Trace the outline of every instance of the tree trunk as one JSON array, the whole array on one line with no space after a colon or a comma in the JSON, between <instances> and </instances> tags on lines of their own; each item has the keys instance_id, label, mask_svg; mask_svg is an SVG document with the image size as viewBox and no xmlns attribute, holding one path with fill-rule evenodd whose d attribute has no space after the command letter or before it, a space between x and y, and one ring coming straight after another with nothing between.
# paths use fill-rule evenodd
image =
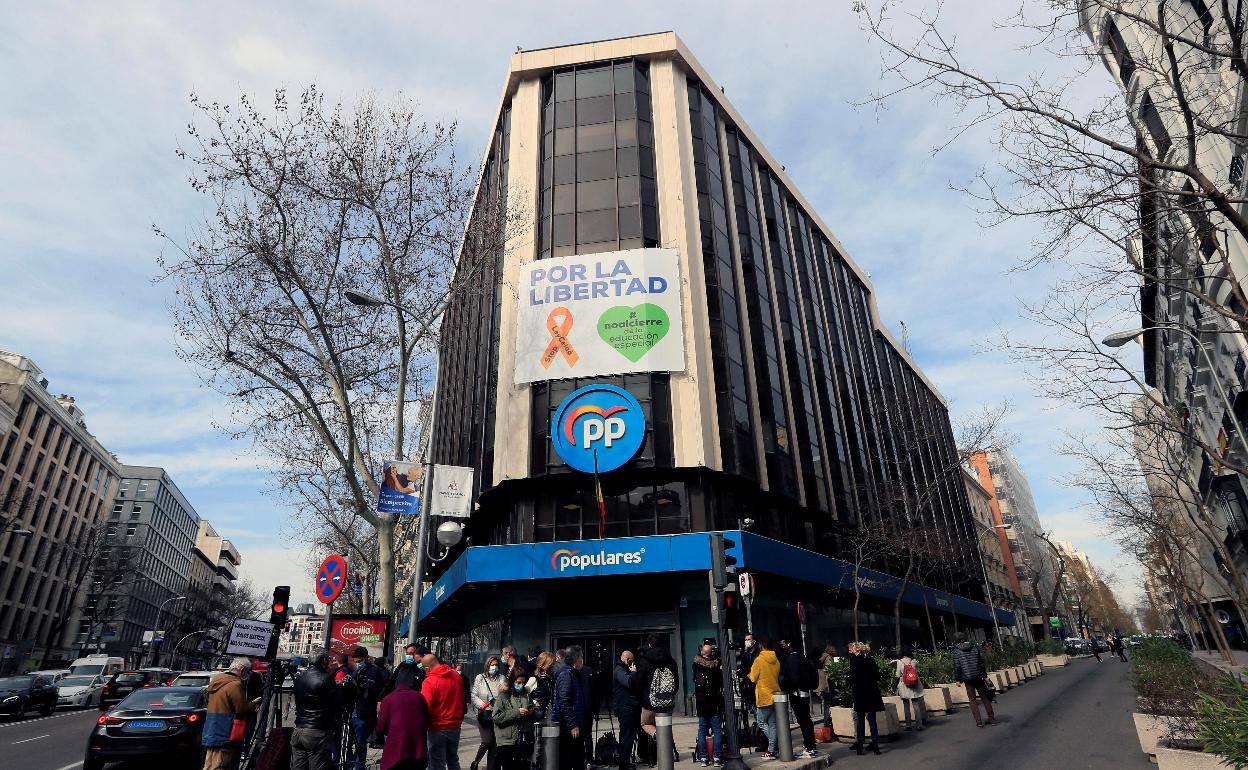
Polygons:
<instances>
[{"instance_id":1,"label":"tree trunk","mask_svg":"<svg viewBox=\"0 0 1248 770\"><path fill-rule=\"evenodd\" d=\"M860 597L859 574L859 567L856 562L853 573L854 593L853 616L853 633L854 641L860 641L859 636L859 607Z\"/></svg>"},{"instance_id":2,"label":"tree trunk","mask_svg":"<svg viewBox=\"0 0 1248 770\"><path fill-rule=\"evenodd\" d=\"M379 515L376 529L378 542L379 572L377 586L377 590L381 613L389 615L393 614L395 610L395 587L394 583L395 573L393 548L395 520L392 515Z\"/></svg>"},{"instance_id":3,"label":"tree trunk","mask_svg":"<svg viewBox=\"0 0 1248 770\"><path fill-rule=\"evenodd\" d=\"M903 576L902 581L894 600L893 617L894 615L895 647L896 651L900 654L901 644L900 607L904 593L908 585L913 569L913 561L911 560Z\"/></svg>"},{"instance_id":4,"label":"tree trunk","mask_svg":"<svg viewBox=\"0 0 1248 770\"><path fill-rule=\"evenodd\" d=\"M927 596L926 587L923 591L925 617L926 617L931 643L931 649L934 653L937 648L937 644Z\"/></svg>"}]
</instances>

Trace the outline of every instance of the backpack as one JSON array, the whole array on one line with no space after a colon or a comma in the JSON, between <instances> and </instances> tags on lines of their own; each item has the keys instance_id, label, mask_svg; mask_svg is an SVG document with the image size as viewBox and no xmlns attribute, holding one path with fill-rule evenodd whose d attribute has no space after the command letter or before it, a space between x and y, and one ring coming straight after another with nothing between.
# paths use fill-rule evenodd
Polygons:
<instances>
[{"instance_id":1,"label":"backpack","mask_svg":"<svg viewBox=\"0 0 1248 770\"><path fill-rule=\"evenodd\" d=\"M916 670L912 663L905 663L903 667L902 675L901 679L903 684L908 687L913 687L919 684L919 678Z\"/></svg>"},{"instance_id":2,"label":"backpack","mask_svg":"<svg viewBox=\"0 0 1248 770\"><path fill-rule=\"evenodd\" d=\"M807 658L799 658L798 671L798 688L803 691L813 691L817 689L819 685L818 671L814 664Z\"/></svg>"},{"instance_id":3,"label":"backpack","mask_svg":"<svg viewBox=\"0 0 1248 770\"><path fill-rule=\"evenodd\" d=\"M619 745L614 732L607 732L598 738L595 744L594 758L602 765L615 766L620 764L619 757Z\"/></svg>"},{"instance_id":4,"label":"backpack","mask_svg":"<svg viewBox=\"0 0 1248 770\"><path fill-rule=\"evenodd\" d=\"M709 698L713 696L712 687L712 680L711 673L702 666L696 666L693 677L694 693L696 697Z\"/></svg>"},{"instance_id":5,"label":"backpack","mask_svg":"<svg viewBox=\"0 0 1248 770\"><path fill-rule=\"evenodd\" d=\"M644 730L640 730L637 735L636 742L636 751L638 763L653 766L657 765L657 743L655 737Z\"/></svg>"},{"instance_id":6,"label":"backpack","mask_svg":"<svg viewBox=\"0 0 1248 770\"><path fill-rule=\"evenodd\" d=\"M753 750L757 752L765 752L769 750L770 742L768 737L757 722L752 722L750 729L750 740Z\"/></svg>"},{"instance_id":7,"label":"backpack","mask_svg":"<svg viewBox=\"0 0 1248 770\"><path fill-rule=\"evenodd\" d=\"M651 674L644 696L644 700L646 707L658 713L669 713L674 710L677 685L676 673L664 663L655 667Z\"/></svg>"}]
</instances>

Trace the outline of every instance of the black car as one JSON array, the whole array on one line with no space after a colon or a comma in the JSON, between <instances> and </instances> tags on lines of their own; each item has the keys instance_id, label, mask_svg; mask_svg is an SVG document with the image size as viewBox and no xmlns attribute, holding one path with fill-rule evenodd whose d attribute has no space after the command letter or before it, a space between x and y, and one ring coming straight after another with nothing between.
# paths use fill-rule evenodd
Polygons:
<instances>
[{"instance_id":1,"label":"black car","mask_svg":"<svg viewBox=\"0 0 1248 770\"><path fill-rule=\"evenodd\" d=\"M20 675L0 678L0 716L19 718L29 711L36 710L43 716L50 716L56 708L59 696L58 689L47 676L40 675Z\"/></svg>"},{"instance_id":2,"label":"black car","mask_svg":"<svg viewBox=\"0 0 1248 770\"><path fill-rule=\"evenodd\" d=\"M206 713L207 695L203 687L150 687L134 691L116 706L98 717L96 725L89 736L83 770L101 770L107 763L132 759L159 758L163 767L176 768L180 767L199 768L201 752L200 740Z\"/></svg>"},{"instance_id":3,"label":"black car","mask_svg":"<svg viewBox=\"0 0 1248 770\"><path fill-rule=\"evenodd\" d=\"M144 670L118 672L106 683L102 691L100 702L100 710L105 711L110 705L121 701L136 690L164 685L170 672L166 669L142 669Z\"/></svg>"}]
</instances>

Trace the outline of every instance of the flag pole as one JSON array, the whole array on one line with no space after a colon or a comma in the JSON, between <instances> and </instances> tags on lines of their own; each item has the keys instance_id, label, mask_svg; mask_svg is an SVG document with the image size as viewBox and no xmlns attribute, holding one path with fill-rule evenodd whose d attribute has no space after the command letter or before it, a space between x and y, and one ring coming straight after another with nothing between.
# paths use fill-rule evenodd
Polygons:
<instances>
[{"instance_id":1,"label":"flag pole","mask_svg":"<svg viewBox=\"0 0 1248 770\"><path fill-rule=\"evenodd\" d=\"M599 535L599 539L604 539L605 535L606 513L605 502L602 491L598 467L597 451L593 449L595 494L598 503L600 518Z\"/></svg>"}]
</instances>

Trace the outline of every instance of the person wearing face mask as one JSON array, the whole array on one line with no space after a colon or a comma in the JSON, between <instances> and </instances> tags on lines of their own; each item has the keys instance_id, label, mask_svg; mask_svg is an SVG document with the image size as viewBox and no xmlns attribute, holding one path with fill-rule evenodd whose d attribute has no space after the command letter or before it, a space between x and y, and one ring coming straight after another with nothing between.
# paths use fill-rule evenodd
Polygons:
<instances>
[{"instance_id":1,"label":"person wearing face mask","mask_svg":"<svg viewBox=\"0 0 1248 770\"><path fill-rule=\"evenodd\" d=\"M385 681L379 669L368 661L368 650L360 645L354 649L351 656L353 665L351 675L355 685L356 695L351 721L352 725L352 735L351 748L348 758L348 768L362 769L367 755L368 741L376 725L377 717L377 705L382 693Z\"/></svg>"},{"instance_id":2,"label":"person wearing face mask","mask_svg":"<svg viewBox=\"0 0 1248 770\"><path fill-rule=\"evenodd\" d=\"M472 704L476 709L480 735L480 745L475 758L470 766L471 770L478 770L481 760L485 756L487 770L496 770L496 750L495 733L493 729L493 706L495 699L504 683L504 678L499 657L490 656L486 661L482 672L475 677L471 689Z\"/></svg>"},{"instance_id":3,"label":"person wearing face mask","mask_svg":"<svg viewBox=\"0 0 1248 770\"><path fill-rule=\"evenodd\" d=\"M524 770L528 768L534 742L534 729L533 710L527 686L527 671L521 666L511 671L495 697L492 710L493 728L498 762L502 770Z\"/></svg>"},{"instance_id":4,"label":"person wearing face mask","mask_svg":"<svg viewBox=\"0 0 1248 770\"><path fill-rule=\"evenodd\" d=\"M613 678L612 704L620 725L618 754L620 770L630 770L633 751L637 735L640 728L640 714L639 677L634 653L625 649L614 667Z\"/></svg>"},{"instance_id":5,"label":"person wearing face mask","mask_svg":"<svg viewBox=\"0 0 1248 770\"><path fill-rule=\"evenodd\" d=\"M756 708L755 687L749 676L755 659L758 654L757 643L752 633L747 632L744 637L736 671L738 682L738 690L741 700L740 714L742 722L740 726L741 735L749 735L751 719L756 716Z\"/></svg>"},{"instance_id":6,"label":"person wearing face mask","mask_svg":"<svg viewBox=\"0 0 1248 770\"><path fill-rule=\"evenodd\" d=\"M707 767L712 761L716 767L721 767L723 694L723 673L720 661L712 644L704 643L692 663L693 674L692 679L698 725L698 730L695 745L695 759L700 757L702 767ZM712 738L712 748L708 753L705 739L709 731Z\"/></svg>"},{"instance_id":7,"label":"person wearing face mask","mask_svg":"<svg viewBox=\"0 0 1248 770\"><path fill-rule=\"evenodd\" d=\"M404 684L419 692L425 674L422 663L423 655L429 651L414 644L410 644L405 648L403 658L395 668L388 681L383 695L387 695L395 689L400 684Z\"/></svg>"}]
</instances>

